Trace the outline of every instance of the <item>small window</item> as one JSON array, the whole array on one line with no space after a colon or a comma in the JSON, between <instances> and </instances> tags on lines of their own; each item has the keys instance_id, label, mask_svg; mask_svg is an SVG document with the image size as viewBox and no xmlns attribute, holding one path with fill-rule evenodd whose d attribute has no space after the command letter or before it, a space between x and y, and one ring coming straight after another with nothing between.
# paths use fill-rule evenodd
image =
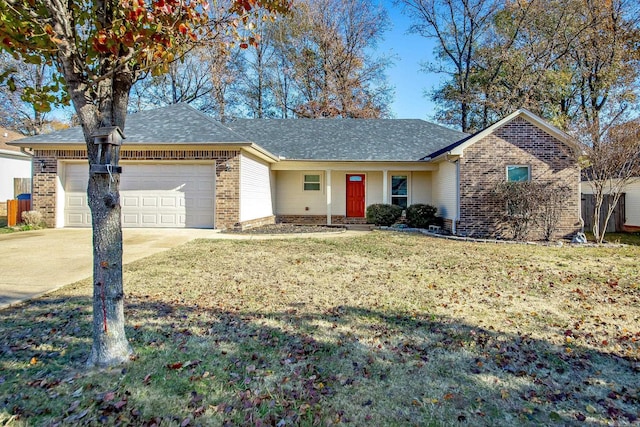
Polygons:
<instances>
[{"instance_id":1,"label":"small window","mask_svg":"<svg viewBox=\"0 0 640 427\"><path fill-rule=\"evenodd\" d=\"M530 181L530 167L527 165L509 165L506 170L507 172L507 182L523 182Z\"/></svg>"},{"instance_id":2,"label":"small window","mask_svg":"<svg viewBox=\"0 0 640 427\"><path fill-rule=\"evenodd\" d=\"M401 176L392 176L391 181L391 204L399 206L404 209L408 207L408 177L405 175Z\"/></svg>"},{"instance_id":3,"label":"small window","mask_svg":"<svg viewBox=\"0 0 640 427\"><path fill-rule=\"evenodd\" d=\"M352 182L362 182L363 178L362 176L358 175L353 175L349 176L349 181Z\"/></svg>"},{"instance_id":4,"label":"small window","mask_svg":"<svg viewBox=\"0 0 640 427\"><path fill-rule=\"evenodd\" d=\"M307 191L319 191L320 189L320 175L304 175L304 190Z\"/></svg>"}]
</instances>

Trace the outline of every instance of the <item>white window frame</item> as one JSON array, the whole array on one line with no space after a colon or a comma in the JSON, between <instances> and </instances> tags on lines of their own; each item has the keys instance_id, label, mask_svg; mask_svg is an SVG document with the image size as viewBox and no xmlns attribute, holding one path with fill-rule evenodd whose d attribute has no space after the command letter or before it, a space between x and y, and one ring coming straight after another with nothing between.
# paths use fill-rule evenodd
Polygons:
<instances>
[{"instance_id":1,"label":"white window frame","mask_svg":"<svg viewBox=\"0 0 640 427\"><path fill-rule=\"evenodd\" d=\"M302 174L302 187L303 191L322 191L322 173L306 173L306 172ZM307 184L315 184L319 185L317 189L309 189L305 188ZM316 176L318 177L318 181L307 181L307 176Z\"/></svg>"},{"instance_id":2,"label":"white window frame","mask_svg":"<svg viewBox=\"0 0 640 427\"><path fill-rule=\"evenodd\" d=\"M510 164L505 167L505 172L506 182L530 182L531 180L531 165L523 164ZM514 181L509 179L509 172L510 168L524 168L526 167L527 169L527 180L525 181Z\"/></svg>"},{"instance_id":3,"label":"white window frame","mask_svg":"<svg viewBox=\"0 0 640 427\"><path fill-rule=\"evenodd\" d=\"M394 204L393 203L394 198L398 198L402 197L406 198L406 205L407 205L404 209L410 205L410 187L411 189L410 181L411 177L409 173L391 173L389 181L389 200L390 204ZM393 195L393 177L406 177L407 185L407 195Z\"/></svg>"}]
</instances>

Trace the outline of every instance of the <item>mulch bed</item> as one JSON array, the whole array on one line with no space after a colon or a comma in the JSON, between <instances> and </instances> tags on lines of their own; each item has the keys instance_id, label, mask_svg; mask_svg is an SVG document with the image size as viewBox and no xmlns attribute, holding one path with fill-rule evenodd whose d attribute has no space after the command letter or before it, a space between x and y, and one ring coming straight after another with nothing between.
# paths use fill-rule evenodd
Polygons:
<instances>
[{"instance_id":1,"label":"mulch bed","mask_svg":"<svg viewBox=\"0 0 640 427\"><path fill-rule=\"evenodd\" d=\"M288 224L283 223L279 224L271 224L253 228L242 231L238 230L226 230L225 233L242 234L285 234L300 233L341 232L345 230L343 227L335 226L305 225Z\"/></svg>"}]
</instances>

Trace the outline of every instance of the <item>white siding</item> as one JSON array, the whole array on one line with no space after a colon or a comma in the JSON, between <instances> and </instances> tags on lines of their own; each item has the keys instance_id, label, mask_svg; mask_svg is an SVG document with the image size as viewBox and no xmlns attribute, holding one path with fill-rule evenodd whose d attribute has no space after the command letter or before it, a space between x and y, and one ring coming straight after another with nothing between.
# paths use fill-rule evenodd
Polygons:
<instances>
[{"instance_id":1,"label":"white siding","mask_svg":"<svg viewBox=\"0 0 640 427\"><path fill-rule=\"evenodd\" d=\"M14 198L14 178L31 178L31 158L25 157L22 159L14 158L20 155L20 153L16 153L17 155L0 156L0 201L4 202L5 201Z\"/></svg>"},{"instance_id":2,"label":"white siding","mask_svg":"<svg viewBox=\"0 0 640 427\"><path fill-rule=\"evenodd\" d=\"M448 219L455 220L457 205L457 189L456 164L445 161L439 163L439 171L433 172L432 189L433 205L438 208L438 215Z\"/></svg>"},{"instance_id":3,"label":"white siding","mask_svg":"<svg viewBox=\"0 0 640 427\"><path fill-rule=\"evenodd\" d=\"M640 180L639 178L626 186L624 190L625 194L625 210L626 218L625 225L630 226L640 226ZM593 194L593 189L589 182L581 182L581 192L584 194Z\"/></svg>"},{"instance_id":4,"label":"white siding","mask_svg":"<svg viewBox=\"0 0 640 427\"><path fill-rule=\"evenodd\" d=\"M383 203L382 197L383 179L383 173L375 171L376 172L369 172L365 173L366 177L365 200L366 206ZM345 206L344 210L346 213L346 173L343 179L343 185L345 185L345 190L337 196L342 197L342 202ZM357 171L352 173L358 173ZM336 197L334 194L334 200Z\"/></svg>"},{"instance_id":5,"label":"white siding","mask_svg":"<svg viewBox=\"0 0 640 427\"><path fill-rule=\"evenodd\" d=\"M266 217L274 215L272 194L271 175L269 165L245 153L240 156L240 221L242 222Z\"/></svg>"},{"instance_id":6,"label":"white siding","mask_svg":"<svg viewBox=\"0 0 640 427\"><path fill-rule=\"evenodd\" d=\"M326 190L326 171L310 170L308 171L278 171L276 183L276 214L281 215L327 215ZM346 215L346 175L351 174L365 174L365 207L373 204L382 203L382 194L383 176L381 171L373 171L365 172L355 169L349 172L331 170L331 177L332 215ZM303 178L305 174L319 174L321 178L321 191L303 191Z\"/></svg>"},{"instance_id":7,"label":"white siding","mask_svg":"<svg viewBox=\"0 0 640 427\"><path fill-rule=\"evenodd\" d=\"M278 171L276 183L276 213L280 215L326 215L326 194L325 189L326 181L326 177L323 171L310 170L308 171ZM319 191L303 191L303 176L306 174L315 174L320 175L321 184ZM338 190L336 189L340 182L340 174L334 172L332 175L332 194L335 195ZM340 214L334 205L333 215Z\"/></svg>"}]
</instances>

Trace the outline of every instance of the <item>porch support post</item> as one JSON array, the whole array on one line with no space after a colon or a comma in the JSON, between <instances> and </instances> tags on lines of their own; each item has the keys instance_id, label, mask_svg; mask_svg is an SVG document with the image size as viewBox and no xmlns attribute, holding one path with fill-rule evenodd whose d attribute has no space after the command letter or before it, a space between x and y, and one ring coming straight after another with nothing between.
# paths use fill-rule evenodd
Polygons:
<instances>
[{"instance_id":1,"label":"porch support post","mask_svg":"<svg viewBox=\"0 0 640 427\"><path fill-rule=\"evenodd\" d=\"M325 179L326 183L326 203L327 221L327 225L332 225L332 203L331 180L331 170L327 169L325 173L326 177Z\"/></svg>"},{"instance_id":2,"label":"porch support post","mask_svg":"<svg viewBox=\"0 0 640 427\"><path fill-rule=\"evenodd\" d=\"M389 187L388 182L388 171L389 170L385 169L381 172L383 172L382 193L382 202L383 204L387 204L389 203L388 188Z\"/></svg>"}]
</instances>

